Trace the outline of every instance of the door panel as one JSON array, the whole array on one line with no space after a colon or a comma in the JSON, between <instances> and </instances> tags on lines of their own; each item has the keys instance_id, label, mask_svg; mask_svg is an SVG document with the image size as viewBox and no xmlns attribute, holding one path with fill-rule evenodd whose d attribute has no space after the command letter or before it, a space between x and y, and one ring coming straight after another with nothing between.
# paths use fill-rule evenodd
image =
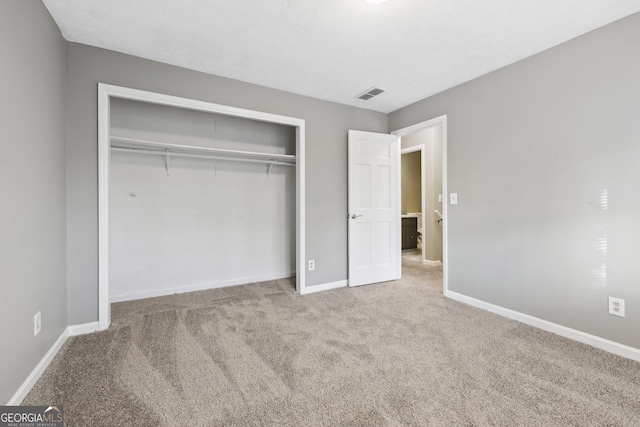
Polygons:
<instances>
[{"instance_id":1,"label":"door panel","mask_svg":"<svg viewBox=\"0 0 640 427\"><path fill-rule=\"evenodd\" d=\"M400 219L398 197L398 138L392 135L355 131L349 131L349 157L348 161L349 171L349 193L348 197L349 213L349 285L354 286L399 279L399 223Z\"/></svg>"},{"instance_id":2,"label":"door panel","mask_svg":"<svg viewBox=\"0 0 640 427\"><path fill-rule=\"evenodd\" d=\"M386 242L390 241L391 237L391 231L393 226L389 220L384 222L378 222L378 238L380 242ZM384 245L379 245L378 250L379 251L378 258L378 265L383 266L389 266L392 262L390 250L390 246Z\"/></svg>"},{"instance_id":3,"label":"door panel","mask_svg":"<svg viewBox=\"0 0 640 427\"><path fill-rule=\"evenodd\" d=\"M356 165L357 170L356 175L356 181L357 179L356 187L361 190L357 193L357 202L356 204L358 209L367 209L371 208L371 183L370 179L372 174L371 169L372 169L371 165Z\"/></svg>"}]
</instances>

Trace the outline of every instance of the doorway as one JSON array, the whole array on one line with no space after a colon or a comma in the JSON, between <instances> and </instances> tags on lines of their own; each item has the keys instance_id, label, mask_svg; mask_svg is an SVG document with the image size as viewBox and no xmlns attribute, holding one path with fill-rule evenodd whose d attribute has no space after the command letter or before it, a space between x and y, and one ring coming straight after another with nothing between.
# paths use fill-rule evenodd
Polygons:
<instances>
[{"instance_id":1,"label":"doorway","mask_svg":"<svg viewBox=\"0 0 640 427\"><path fill-rule=\"evenodd\" d=\"M110 324L110 292L109 233L110 217L109 200L111 153L114 143L133 143L137 147L155 148L155 154L164 156L167 176L170 174L170 156L201 158L248 163L259 163L264 165L263 170L267 180L273 165L291 166L295 167L295 246L296 291L306 294L305 240L305 120L238 108L185 98L99 83L98 88L98 181L99 233L98 316L99 330L107 329ZM176 144L118 138L112 134L111 112L111 103L113 99L127 100L181 109L185 111L202 112L226 116L232 118L253 120L258 122L282 125L294 128L295 136L295 154L284 154L211 148L212 147L177 146Z\"/></svg>"},{"instance_id":2,"label":"doorway","mask_svg":"<svg viewBox=\"0 0 640 427\"><path fill-rule=\"evenodd\" d=\"M426 187L425 182L425 143L401 148L401 225L401 247L403 259L422 262L424 258L423 241Z\"/></svg>"},{"instance_id":3,"label":"doorway","mask_svg":"<svg viewBox=\"0 0 640 427\"><path fill-rule=\"evenodd\" d=\"M400 149L401 157L409 167L403 172L399 172L402 198L413 197L412 201L401 200L402 224L414 224L420 243L413 251L403 243L404 250L399 252L400 262L419 262L427 267L442 268L443 295L447 292L448 273L447 262L447 244L448 224L446 220L447 208L447 182L446 178L447 128L446 115L392 132L400 138ZM420 212L413 212L418 206L415 200L415 184L405 187L405 180L410 178L411 174L416 175L416 159L404 156L420 156Z\"/></svg>"}]
</instances>

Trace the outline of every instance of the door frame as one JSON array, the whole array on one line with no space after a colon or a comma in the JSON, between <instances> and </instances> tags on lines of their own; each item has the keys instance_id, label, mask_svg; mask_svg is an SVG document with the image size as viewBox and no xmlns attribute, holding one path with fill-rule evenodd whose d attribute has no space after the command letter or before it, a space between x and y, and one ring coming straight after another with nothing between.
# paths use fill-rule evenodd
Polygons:
<instances>
[{"instance_id":1,"label":"door frame","mask_svg":"<svg viewBox=\"0 0 640 427\"><path fill-rule=\"evenodd\" d=\"M410 153L420 151L421 169L420 173L421 187L421 206L422 218L421 223L422 235L421 262L424 263L425 259L424 240L426 229L426 217L425 213L426 209L426 186L424 185L425 181L425 144L421 144L403 149L401 148L401 156ZM402 171L400 171L400 181L402 181ZM398 143L401 145L401 139ZM402 182L400 187L402 191ZM400 193L400 200L402 196Z\"/></svg>"},{"instance_id":2,"label":"door frame","mask_svg":"<svg viewBox=\"0 0 640 427\"><path fill-rule=\"evenodd\" d=\"M449 228L448 223L448 186L447 143L448 139L447 118L447 114L393 131L391 134L396 136L400 139L405 136L424 130L438 126L441 126L442 131L441 135L442 153L442 188L443 202L442 206L443 224L443 294L446 295L448 291L448 277L449 273L448 258L448 232ZM399 153L397 161L401 162L401 140L398 146ZM401 195L401 178L398 181L398 191ZM399 250L400 273L401 271L401 258L402 254ZM398 196L399 209L401 209L401 200ZM397 173L401 173L400 165ZM423 222L425 216L423 211ZM424 244L424 235L423 237L423 246Z\"/></svg>"},{"instance_id":3,"label":"door frame","mask_svg":"<svg viewBox=\"0 0 640 427\"><path fill-rule=\"evenodd\" d=\"M291 117L223 105L192 99L100 83L98 83L98 324L98 330L108 329L110 322L109 276L109 187L110 165L110 98L125 99L191 110L218 114L296 127L296 269L296 291L303 294L306 286L305 249L305 232L306 228L305 213L305 120Z\"/></svg>"}]
</instances>

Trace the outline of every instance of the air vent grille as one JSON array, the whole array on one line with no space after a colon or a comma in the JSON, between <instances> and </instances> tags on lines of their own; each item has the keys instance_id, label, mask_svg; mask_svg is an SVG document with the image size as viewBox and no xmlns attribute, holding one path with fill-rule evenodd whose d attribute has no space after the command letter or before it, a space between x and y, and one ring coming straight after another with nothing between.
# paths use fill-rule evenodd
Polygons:
<instances>
[{"instance_id":1,"label":"air vent grille","mask_svg":"<svg viewBox=\"0 0 640 427\"><path fill-rule=\"evenodd\" d=\"M357 95L356 96L357 99L364 100L368 100L376 96L381 94L387 90L377 87L373 87Z\"/></svg>"}]
</instances>

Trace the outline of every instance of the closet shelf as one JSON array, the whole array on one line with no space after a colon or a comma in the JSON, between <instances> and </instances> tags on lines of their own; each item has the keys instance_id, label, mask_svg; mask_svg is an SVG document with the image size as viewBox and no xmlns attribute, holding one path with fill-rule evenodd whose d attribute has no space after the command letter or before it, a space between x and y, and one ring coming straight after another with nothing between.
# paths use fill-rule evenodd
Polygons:
<instances>
[{"instance_id":1,"label":"closet shelf","mask_svg":"<svg viewBox=\"0 0 640 427\"><path fill-rule=\"evenodd\" d=\"M130 138L111 136L111 150L118 151L146 154L155 154L165 156L170 156L200 158L256 163L261 163L270 165L296 166L296 155L276 154L211 148L159 142Z\"/></svg>"}]
</instances>

